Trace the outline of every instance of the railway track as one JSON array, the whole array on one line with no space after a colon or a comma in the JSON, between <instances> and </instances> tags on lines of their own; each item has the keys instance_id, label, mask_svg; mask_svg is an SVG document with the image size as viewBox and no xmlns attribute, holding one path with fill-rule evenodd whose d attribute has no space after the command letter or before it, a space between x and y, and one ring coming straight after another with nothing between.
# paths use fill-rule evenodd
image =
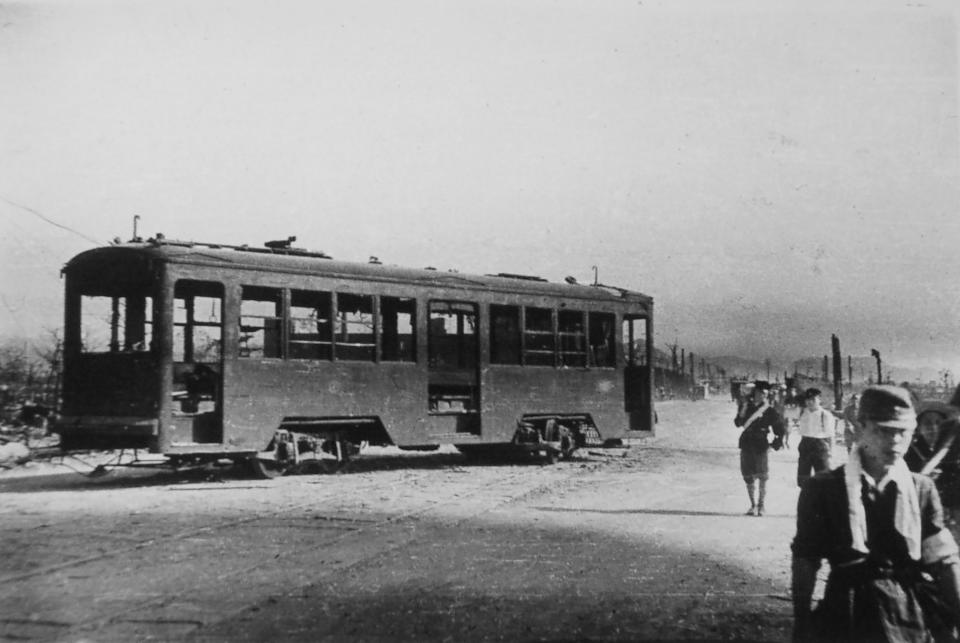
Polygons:
<instances>
[{"instance_id":1,"label":"railway track","mask_svg":"<svg viewBox=\"0 0 960 643\"><path fill-rule=\"evenodd\" d=\"M79 637L100 640L128 640L150 636L176 640L206 626L245 612L273 596L281 596L401 549L415 538L418 522L461 523L500 506L539 493L554 493L603 463L595 462L545 467L526 465L377 470L339 476L297 476L253 484L247 480L199 484L176 482L156 487L106 488L104 501L120 498L115 511L108 511L102 523L109 535L98 543L77 527L72 512L57 511L61 503L96 503L99 490L53 491L58 497L49 510L31 514L7 509L4 523L34 532L40 523L50 536L47 544L60 543L61 559L0 575L0 600L16 608L0 619L2 637L24 640L71 640ZM132 533L122 533L131 524L130 508L138 495L150 500L137 508ZM185 522L179 529L166 529L165 519ZM176 508L187 506L186 520Z\"/></svg>"}]
</instances>

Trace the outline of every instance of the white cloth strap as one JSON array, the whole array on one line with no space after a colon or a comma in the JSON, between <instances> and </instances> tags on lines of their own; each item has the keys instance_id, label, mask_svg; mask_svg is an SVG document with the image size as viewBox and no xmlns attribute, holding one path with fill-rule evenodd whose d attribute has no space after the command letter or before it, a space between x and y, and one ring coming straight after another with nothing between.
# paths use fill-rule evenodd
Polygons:
<instances>
[{"instance_id":1,"label":"white cloth strap","mask_svg":"<svg viewBox=\"0 0 960 643\"><path fill-rule=\"evenodd\" d=\"M894 527L904 538L907 544L909 554L913 560L920 560L922 551L921 521L918 496L910 471L902 459L898 459L884 480L877 482L891 481L896 483L897 493L894 521ZM859 447L854 444L845 468L845 481L848 498L848 513L854 549L864 554L870 553L866 544L867 536L866 516L862 498L863 470Z\"/></svg>"},{"instance_id":2,"label":"white cloth strap","mask_svg":"<svg viewBox=\"0 0 960 643\"><path fill-rule=\"evenodd\" d=\"M751 424L759 419L763 414L769 406L766 401L743 423L743 429L745 430L750 427Z\"/></svg>"}]
</instances>

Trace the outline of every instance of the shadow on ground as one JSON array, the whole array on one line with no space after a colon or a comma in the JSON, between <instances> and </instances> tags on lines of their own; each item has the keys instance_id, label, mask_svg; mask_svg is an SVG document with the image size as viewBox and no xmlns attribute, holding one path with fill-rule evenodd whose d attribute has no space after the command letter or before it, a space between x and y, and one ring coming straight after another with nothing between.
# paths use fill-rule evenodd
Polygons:
<instances>
[{"instance_id":1,"label":"shadow on ground","mask_svg":"<svg viewBox=\"0 0 960 643\"><path fill-rule=\"evenodd\" d=\"M232 641L669 641L789 641L791 605L785 588L749 574L715 554L665 545L652 536L626 538L595 530L560 527L543 528L492 526L476 520L458 526L418 523L413 539L402 547L329 575L311 584L265 600L235 616L196 631L190 641Z\"/></svg>"}]
</instances>

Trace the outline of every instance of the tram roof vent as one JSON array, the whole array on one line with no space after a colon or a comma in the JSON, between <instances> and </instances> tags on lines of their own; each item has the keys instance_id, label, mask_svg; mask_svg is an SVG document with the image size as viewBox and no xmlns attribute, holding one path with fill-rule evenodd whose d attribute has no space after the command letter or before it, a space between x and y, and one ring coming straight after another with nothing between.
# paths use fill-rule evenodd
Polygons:
<instances>
[{"instance_id":1,"label":"tram roof vent","mask_svg":"<svg viewBox=\"0 0 960 643\"><path fill-rule=\"evenodd\" d=\"M487 276L494 276L504 278L523 280L530 281L545 282L549 281L547 279L537 276L525 275L510 273L499 273Z\"/></svg>"},{"instance_id":2,"label":"tram roof vent","mask_svg":"<svg viewBox=\"0 0 960 643\"><path fill-rule=\"evenodd\" d=\"M276 250L287 250L291 249L292 242L296 241L297 237L295 236L290 236L284 240L274 240L265 242L264 245L265 247Z\"/></svg>"}]
</instances>

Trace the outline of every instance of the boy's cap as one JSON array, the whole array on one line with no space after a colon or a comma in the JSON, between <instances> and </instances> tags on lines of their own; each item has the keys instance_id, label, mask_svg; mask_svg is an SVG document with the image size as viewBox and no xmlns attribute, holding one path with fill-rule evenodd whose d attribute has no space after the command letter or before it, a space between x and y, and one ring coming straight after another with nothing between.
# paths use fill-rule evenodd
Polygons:
<instances>
[{"instance_id":1,"label":"boy's cap","mask_svg":"<svg viewBox=\"0 0 960 643\"><path fill-rule=\"evenodd\" d=\"M882 426L904 429L912 429L916 427L916 414L909 391L901 387L886 385L879 385L866 388L861 395L858 413L857 417L859 421L872 421Z\"/></svg>"},{"instance_id":2,"label":"boy's cap","mask_svg":"<svg viewBox=\"0 0 960 643\"><path fill-rule=\"evenodd\" d=\"M811 399L815 397L821 396L822 394L821 390L813 387L806 389L803 395L804 399Z\"/></svg>"}]
</instances>

